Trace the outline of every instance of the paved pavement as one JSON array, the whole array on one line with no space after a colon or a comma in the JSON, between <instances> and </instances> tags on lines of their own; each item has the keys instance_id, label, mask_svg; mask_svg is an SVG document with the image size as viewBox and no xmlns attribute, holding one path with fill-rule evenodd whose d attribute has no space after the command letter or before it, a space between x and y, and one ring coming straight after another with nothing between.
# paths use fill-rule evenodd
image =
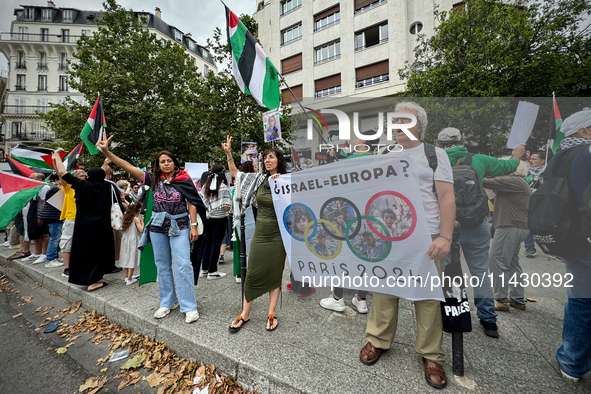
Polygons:
<instances>
[{"instance_id":1,"label":"paved pavement","mask_svg":"<svg viewBox=\"0 0 591 394\"><path fill-rule=\"evenodd\" d=\"M412 304L402 300L397 335L391 349L373 366L365 366L358 360L359 351L365 343L364 335L367 317L356 313L349 303L355 292L346 290L347 311L340 313L328 311L318 305L319 300L330 294L330 289L322 288L312 297L301 298L284 290L278 307L279 328L272 333L265 330L268 303L265 296L255 301L249 324L237 334L228 334L228 325L241 312L240 287L231 276L231 264L224 264L219 267L230 276L219 280L200 280L196 293L201 318L189 326L177 309L160 321L151 317L159 306L157 284L152 283L137 287L125 286L122 272L104 277L112 286L92 293L86 292L83 287L71 285L61 275L61 269L17 261L5 262L14 251L0 247L0 263L16 268L46 288L73 302L81 300L83 307L106 315L111 321L166 343L182 357L214 364L220 372L235 377L245 388L263 393L333 393L436 392L424 382L422 363L414 350L416 329ZM525 294L538 302L528 303L526 311L510 310L499 315L499 340L484 335L471 302L473 333L464 334L465 378L454 377L451 368L451 336L445 333L444 344L447 360L445 367L449 382L444 392L463 393L553 393L558 392L591 393L591 376L586 376L578 383L567 382L561 378L554 355L561 342L563 311L566 294L565 288L528 287ZM564 275L564 264L543 255L533 259L521 258L522 269L528 274L557 273ZM289 281L289 267L284 272L283 290ZM231 261L231 252L227 251L226 261Z\"/></svg>"}]
</instances>

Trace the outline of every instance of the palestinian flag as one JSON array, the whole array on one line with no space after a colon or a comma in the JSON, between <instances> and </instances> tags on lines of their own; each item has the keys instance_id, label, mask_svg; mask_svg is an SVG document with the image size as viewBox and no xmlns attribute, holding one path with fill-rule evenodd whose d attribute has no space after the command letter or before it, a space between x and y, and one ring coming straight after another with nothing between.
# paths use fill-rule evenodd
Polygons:
<instances>
[{"instance_id":1,"label":"palestinian flag","mask_svg":"<svg viewBox=\"0 0 591 394\"><path fill-rule=\"evenodd\" d=\"M101 151L96 147L96 143L102 138L103 131L107 126L104 114L101 96L99 94L86 124L80 134L80 137L91 155L95 155Z\"/></svg>"},{"instance_id":2,"label":"palestinian flag","mask_svg":"<svg viewBox=\"0 0 591 394\"><path fill-rule=\"evenodd\" d=\"M348 146L348 144L346 140L344 144L343 144L341 149L339 153L342 156L347 157L348 154L350 150Z\"/></svg>"},{"instance_id":3,"label":"palestinian flag","mask_svg":"<svg viewBox=\"0 0 591 394\"><path fill-rule=\"evenodd\" d=\"M70 153L64 152L59 155L62 160L65 168L69 173L73 170L78 168L77 164L77 160L81 153L83 145L81 141ZM53 169L53 162L52 155L47 155L42 157Z\"/></svg>"},{"instance_id":4,"label":"palestinian flag","mask_svg":"<svg viewBox=\"0 0 591 394\"><path fill-rule=\"evenodd\" d=\"M28 178L31 174L35 173L35 171L34 171L28 167L16 161L9 156L6 156L6 159L9 165L11 170L14 174Z\"/></svg>"},{"instance_id":5,"label":"palestinian flag","mask_svg":"<svg viewBox=\"0 0 591 394\"><path fill-rule=\"evenodd\" d=\"M33 197L36 196L45 183L5 172L0 172L0 229L5 229L14 218Z\"/></svg>"},{"instance_id":6,"label":"palestinian flag","mask_svg":"<svg viewBox=\"0 0 591 394\"><path fill-rule=\"evenodd\" d=\"M562 120L557 103L556 99L553 93L553 106L554 110L555 128L555 133L554 142L552 146L552 151L554 155L559 148L561 142L565 137L561 130Z\"/></svg>"},{"instance_id":7,"label":"palestinian flag","mask_svg":"<svg viewBox=\"0 0 591 394\"><path fill-rule=\"evenodd\" d=\"M236 81L241 91L246 94L252 95L259 104L264 106L271 110L278 108L280 104L279 81L279 74L277 70L255 39L245 26L233 12L226 5L226 14L228 43L232 58L232 70Z\"/></svg>"},{"instance_id":8,"label":"palestinian flag","mask_svg":"<svg viewBox=\"0 0 591 394\"><path fill-rule=\"evenodd\" d=\"M293 146L291 146L292 161L293 165L295 165L299 159L299 155L298 155Z\"/></svg>"},{"instance_id":9,"label":"palestinian flag","mask_svg":"<svg viewBox=\"0 0 591 394\"><path fill-rule=\"evenodd\" d=\"M17 145L16 147L12 148L10 152L10 156L15 160L30 167L34 167L50 171L54 168L46 162L42 156L51 155L53 151L52 149L23 145Z\"/></svg>"}]
</instances>

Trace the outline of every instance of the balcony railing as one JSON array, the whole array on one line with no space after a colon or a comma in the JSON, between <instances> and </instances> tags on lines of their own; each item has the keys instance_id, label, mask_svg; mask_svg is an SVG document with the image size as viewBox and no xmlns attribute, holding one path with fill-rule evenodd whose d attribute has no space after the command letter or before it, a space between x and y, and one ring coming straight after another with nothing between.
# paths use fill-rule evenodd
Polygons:
<instances>
[{"instance_id":1,"label":"balcony railing","mask_svg":"<svg viewBox=\"0 0 591 394\"><path fill-rule=\"evenodd\" d=\"M38 91L47 91L47 86L39 86L38 89Z\"/></svg>"},{"instance_id":2,"label":"balcony railing","mask_svg":"<svg viewBox=\"0 0 591 394\"><path fill-rule=\"evenodd\" d=\"M26 90L26 86L22 85L15 85L15 90L19 91L23 91Z\"/></svg>"},{"instance_id":3,"label":"balcony railing","mask_svg":"<svg viewBox=\"0 0 591 394\"><path fill-rule=\"evenodd\" d=\"M67 71L68 69L68 64L58 64L58 71Z\"/></svg>"},{"instance_id":4,"label":"balcony railing","mask_svg":"<svg viewBox=\"0 0 591 394\"><path fill-rule=\"evenodd\" d=\"M379 0L375 2L363 7L358 9L354 11L354 15L357 15L366 12L383 4L387 3L387 0Z\"/></svg>"},{"instance_id":5,"label":"balcony railing","mask_svg":"<svg viewBox=\"0 0 591 394\"><path fill-rule=\"evenodd\" d=\"M10 115L19 114L35 115L37 112L42 113L46 113L50 110L50 106L32 106L10 105L5 105L0 108L0 114L12 114Z\"/></svg>"},{"instance_id":6,"label":"balcony railing","mask_svg":"<svg viewBox=\"0 0 591 394\"><path fill-rule=\"evenodd\" d=\"M68 43L75 44L80 37L81 36L65 35L36 34L30 33L18 33L2 32L0 35L0 41L15 41L38 42Z\"/></svg>"},{"instance_id":7,"label":"balcony railing","mask_svg":"<svg viewBox=\"0 0 591 394\"><path fill-rule=\"evenodd\" d=\"M13 131L8 133L7 140L30 141L50 141L56 138L54 132L42 130L38 132L29 132Z\"/></svg>"},{"instance_id":8,"label":"balcony railing","mask_svg":"<svg viewBox=\"0 0 591 394\"><path fill-rule=\"evenodd\" d=\"M375 46L388 42L388 38L384 38L376 42L369 44L357 47L355 49L356 52L364 50L372 47Z\"/></svg>"},{"instance_id":9,"label":"balcony railing","mask_svg":"<svg viewBox=\"0 0 591 394\"><path fill-rule=\"evenodd\" d=\"M37 63L37 69L38 71L43 70L48 70L48 64L46 63Z\"/></svg>"},{"instance_id":10,"label":"balcony railing","mask_svg":"<svg viewBox=\"0 0 591 394\"><path fill-rule=\"evenodd\" d=\"M16 69L26 69L26 61L17 61L16 64Z\"/></svg>"},{"instance_id":11,"label":"balcony railing","mask_svg":"<svg viewBox=\"0 0 591 394\"><path fill-rule=\"evenodd\" d=\"M68 90L68 86L60 86L58 89L59 92L67 92Z\"/></svg>"}]
</instances>

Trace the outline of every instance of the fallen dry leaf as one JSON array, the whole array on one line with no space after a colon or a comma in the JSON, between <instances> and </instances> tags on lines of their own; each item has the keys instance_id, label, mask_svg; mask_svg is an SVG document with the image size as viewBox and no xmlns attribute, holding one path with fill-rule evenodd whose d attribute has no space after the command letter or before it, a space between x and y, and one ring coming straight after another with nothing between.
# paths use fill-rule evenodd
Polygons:
<instances>
[{"instance_id":1,"label":"fallen dry leaf","mask_svg":"<svg viewBox=\"0 0 591 394\"><path fill-rule=\"evenodd\" d=\"M63 354L67 352L67 348L65 347L60 347L62 348L58 348L56 351L57 354Z\"/></svg>"},{"instance_id":2,"label":"fallen dry leaf","mask_svg":"<svg viewBox=\"0 0 591 394\"><path fill-rule=\"evenodd\" d=\"M102 373L103 373L107 371L108 370L108 366L107 368L104 368L99 371Z\"/></svg>"},{"instance_id":3,"label":"fallen dry leaf","mask_svg":"<svg viewBox=\"0 0 591 394\"><path fill-rule=\"evenodd\" d=\"M139 354L134 357L126 362L121 368L122 369L132 369L139 368L147 357L147 355L143 354Z\"/></svg>"},{"instance_id":4,"label":"fallen dry leaf","mask_svg":"<svg viewBox=\"0 0 591 394\"><path fill-rule=\"evenodd\" d=\"M162 374L155 372L154 372L146 378L147 381L151 388L152 387L157 387L163 379L163 374Z\"/></svg>"},{"instance_id":5,"label":"fallen dry leaf","mask_svg":"<svg viewBox=\"0 0 591 394\"><path fill-rule=\"evenodd\" d=\"M58 293L53 291L54 292L50 292L49 294L56 297L59 297L59 294Z\"/></svg>"},{"instance_id":6,"label":"fallen dry leaf","mask_svg":"<svg viewBox=\"0 0 591 394\"><path fill-rule=\"evenodd\" d=\"M12 316L12 318L16 318L17 317L22 316L22 313L18 313L18 314Z\"/></svg>"}]
</instances>

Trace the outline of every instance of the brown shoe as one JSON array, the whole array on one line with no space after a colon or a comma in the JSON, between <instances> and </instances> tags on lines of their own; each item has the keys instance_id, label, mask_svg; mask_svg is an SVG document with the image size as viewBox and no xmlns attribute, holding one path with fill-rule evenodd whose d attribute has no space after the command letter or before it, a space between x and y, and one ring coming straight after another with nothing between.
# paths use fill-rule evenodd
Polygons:
<instances>
[{"instance_id":1,"label":"brown shoe","mask_svg":"<svg viewBox=\"0 0 591 394\"><path fill-rule=\"evenodd\" d=\"M442 365L434 361L423 358L424 362L425 372L425 379L429 385L435 388L440 389L446 387L447 383L446 375Z\"/></svg>"},{"instance_id":2,"label":"brown shoe","mask_svg":"<svg viewBox=\"0 0 591 394\"><path fill-rule=\"evenodd\" d=\"M389 349L382 349L374 347L369 341L361 350L360 355L360 361L366 365L372 365L376 363L379 359L382 353L386 352Z\"/></svg>"},{"instance_id":3,"label":"brown shoe","mask_svg":"<svg viewBox=\"0 0 591 394\"><path fill-rule=\"evenodd\" d=\"M494 301L494 310L497 311L509 311L509 303L503 303L499 301L495 300Z\"/></svg>"}]
</instances>

